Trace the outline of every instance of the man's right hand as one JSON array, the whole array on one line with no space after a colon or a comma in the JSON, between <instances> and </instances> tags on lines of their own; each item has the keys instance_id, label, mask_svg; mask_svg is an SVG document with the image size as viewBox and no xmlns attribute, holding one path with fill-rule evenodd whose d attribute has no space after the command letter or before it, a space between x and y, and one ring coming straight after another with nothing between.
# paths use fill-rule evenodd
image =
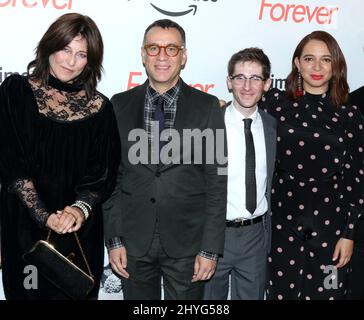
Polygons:
<instances>
[{"instance_id":1,"label":"man's right hand","mask_svg":"<svg viewBox=\"0 0 364 320\"><path fill-rule=\"evenodd\" d=\"M109 253L109 261L112 268L116 273L125 278L129 278L129 273L125 270L127 266L127 261L126 248L124 247L119 247L121 248L117 248L109 250L108 255Z\"/></svg>"}]
</instances>

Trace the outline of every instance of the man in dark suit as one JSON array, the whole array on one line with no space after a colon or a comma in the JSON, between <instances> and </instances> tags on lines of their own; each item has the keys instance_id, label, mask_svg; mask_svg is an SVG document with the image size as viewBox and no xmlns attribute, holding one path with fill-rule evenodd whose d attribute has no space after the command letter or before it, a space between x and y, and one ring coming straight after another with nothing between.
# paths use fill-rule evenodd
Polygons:
<instances>
[{"instance_id":1,"label":"man in dark suit","mask_svg":"<svg viewBox=\"0 0 364 320\"><path fill-rule=\"evenodd\" d=\"M354 243L354 248L352 257L351 261L352 271L350 275L350 283L349 298L355 300L364 300L364 240L364 222L363 217L358 222ZM349 99L351 104L356 105L364 116L364 86L363 86L350 93Z\"/></svg>"},{"instance_id":2,"label":"man in dark suit","mask_svg":"<svg viewBox=\"0 0 364 320\"><path fill-rule=\"evenodd\" d=\"M258 109L257 105L262 96L263 92L268 90L271 84L270 73L270 61L261 49L255 48L248 48L234 54L229 61L227 84L233 95L233 101L224 107L228 149L228 187L225 244L223 256L219 260L215 274L205 287L205 299L226 300L228 296L229 284L229 275L231 279L231 300L263 299L266 279L267 256L270 249L271 235L270 203L271 195L271 183L274 169L276 146L276 120L267 113Z\"/></svg>"},{"instance_id":3,"label":"man in dark suit","mask_svg":"<svg viewBox=\"0 0 364 320\"><path fill-rule=\"evenodd\" d=\"M166 299L201 299L203 295L203 280L209 279L215 271L217 255L222 253L224 240L226 200L226 177L223 173L226 168L226 159L223 154L225 133L223 116L217 98L187 86L179 76L187 60L184 29L172 20L157 20L146 29L140 54L149 79L144 84L126 92L116 94L112 99L118 123L122 147L122 156L116 189L104 206L105 235L109 252L109 258L112 269L124 278L124 299L161 299L161 277L164 285L164 295ZM190 144L185 138L192 129L196 136ZM216 143L217 135L221 141Z\"/></svg>"}]
</instances>

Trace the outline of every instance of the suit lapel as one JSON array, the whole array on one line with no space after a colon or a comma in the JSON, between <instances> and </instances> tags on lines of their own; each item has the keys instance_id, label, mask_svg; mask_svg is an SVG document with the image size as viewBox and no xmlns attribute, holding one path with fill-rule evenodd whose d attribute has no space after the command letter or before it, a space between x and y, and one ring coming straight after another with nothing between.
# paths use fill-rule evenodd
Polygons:
<instances>
[{"instance_id":1,"label":"suit lapel","mask_svg":"<svg viewBox=\"0 0 364 320\"><path fill-rule=\"evenodd\" d=\"M181 134L183 133L183 129L186 128L186 125L188 121L189 111L190 106L188 103L188 97L190 93L186 84L181 80L181 90L177 103L176 117L175 118L174 128Z\"/></svg>"},{"instance_id":2,"label":"suit lapel","mask_svg":"<svg viewBox=\"0 0 364 320\"><path fill-rule=\"evenodd\" d=\"M133 129L144 129L144 108L145 98L146 82L144 84L136 88L133 95L129 95L129 100L127 103L127 108L125 108L125 112L123 121L124 127L128 128L128 132Z\"/></svg>"},{"instance_id":3,"label":"suit lapel","mask_svg":"<svg viewBox=\"0 0 364 320\"><path fill-rule=\"evenodd\" d=\"M125 125L128 129L128 133L134 129L145 129L144 122L144 109L145 103L146 91L148 84L148 80L142 85L135 89L136 91L133 97L129 102L129 107L127 110L126 121ZM154 164L146 163L148 164L143 164L147 167L152 171L156 171L158 165ZM130 147L136 142L132 142L129 146Z\"/></svg>"},{"instance_id":4,"label":"suit lapel","mask_svg":"<svg viewBox=\"0 0 364 320\"><path fill-rule=\"evenodd\" d=\"M258 111L261 116L263 123L265 141L266 149L267 172L269 179L274 169L275 161L275 154L276 136L276 132L273 126L271 121L267 115L264 111L258 110L260 111Z\"/></svg>"}]
</instances>

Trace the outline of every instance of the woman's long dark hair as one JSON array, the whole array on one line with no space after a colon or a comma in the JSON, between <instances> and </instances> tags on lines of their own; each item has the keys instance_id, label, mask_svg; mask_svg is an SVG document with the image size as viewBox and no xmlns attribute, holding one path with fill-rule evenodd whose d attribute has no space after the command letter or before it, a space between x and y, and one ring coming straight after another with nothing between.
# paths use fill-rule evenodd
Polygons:
<instances>
[{"instance_id":1,"label":"woman's long dark hair","mask_svg":"<svg viewBox=\"0 0 364 320\"><path fill-rule=\"evenodd\" d=\"M77 79L77 82L83 83L86 91L87 97L90 98L95 94L97 83L101 78L103 54L103 44L102 37L98 28L94 21L87 16L76 13L69 13L63 15L53 22L41 39L36 49L36 58L28 64L28 73L35 78L40 80L44 85L47 83L50 71L49 56L65 47L76 37L80 35L87 41L87 63L84 69Z\"/></svg>"},{"instance_id":2,"label":"woman's long dark hair","mask_svg":"<svg viewBox=\"0 0 364 320\"><path fill-rule=\"evenodd\" d=\"M333 105L338 108L347 102L349 93L349 87L347 81L347 65L343 54L335 38L325 31L314 31L303 38L295 49L292 59L292 69L286 80L286 94L290 99L297 100L296 92L298 77L298 70L294 62L295 58L300 58L304 47L311 40L316 40L324 42L327 46L332 58L331 64L332 68L332 77L329 82L330 99Z\"/></svg>"}]
</instances>

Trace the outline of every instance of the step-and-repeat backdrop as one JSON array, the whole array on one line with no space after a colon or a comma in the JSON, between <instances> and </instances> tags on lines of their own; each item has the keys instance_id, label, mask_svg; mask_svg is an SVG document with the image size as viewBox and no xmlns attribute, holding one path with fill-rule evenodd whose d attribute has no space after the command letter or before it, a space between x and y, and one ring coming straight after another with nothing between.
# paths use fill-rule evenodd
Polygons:
<instances>
[{"instance_id":1,"label":"step-and-repeat backdrop","mask_svg":"<svg viewBox=\"0 0 364 320\"><path fill-rule=\"evenodd\" d=\"M320 29L330 32L338 41L345 55L348 66L348 78L351 91L364 85L364 25L363 20L364 4L361 0L173 0L6 0L0 0L0 83L12 72L25 73L28 62L33 59L34 50L41 37L51 23L62 14L69 12L77 12L89 15L98 25L104 38L105 52L103 77L98 89L110 98L114 93L126 90L142 83L147 78L140 57L140 49L145 28L156 19L169 18L178 22L186 31L188 58L187 64L181 75L185 81L196 88L215 95L226 100L231 100L226 86L227 62L232 54L243 48L253 46L261 47L271 59L273 86L283 89L285 78L290 69L292 53L300 39L311 31ZM120 284L111 274L109 270L105 270L104 292L120 292Z\"/></svg>"}]
</instances>

